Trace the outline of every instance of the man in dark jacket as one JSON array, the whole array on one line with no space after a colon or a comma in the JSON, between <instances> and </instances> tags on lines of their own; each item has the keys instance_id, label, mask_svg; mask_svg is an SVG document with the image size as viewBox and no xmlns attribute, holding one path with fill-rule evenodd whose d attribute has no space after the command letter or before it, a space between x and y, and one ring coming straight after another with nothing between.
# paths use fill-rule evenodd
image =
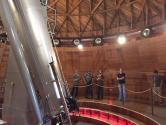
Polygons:
<instances>
[{"instance_id":1,"label":"man in dark jacket","mask_svg":"<svg viewBox=\"0 0 166 125\"><path fill-rule=\"evenodd\" d=\"M101 70L100 70L98 74L97 75L97 80L96 78L97 84L97 99L103 99L103 95L104 91L103 92L104 88L103 89L104 81L104 77Z\"/></svg>"},{"instance_id":2,"label":"man in dark jacket","mask_svg":"<svg viewBox=\"0 0 166 125\"><path fill-rule=\"evenodd\" d=\"M159 70L155 70L154 73L154 90L157 94L161 95L162 79L162 78L159 72L157 71ZM159 104L161 102L161 98L156 95L155 96L155 102L156 100Z\"/></svg>"},{"instance_id":3,"label":"man in dark jacket","mask_svg":"<svg viewBox=\"0 0 166 125\"><path fill-rule=\"evenodd\" d=\"M93 90L92 79L93 77L91 72L86 72L88 73L85 73L84 77L84 81L86 85L85 97L88 98L89 98L89 95L92 96L90 98L93 98Z\"/></svg>"},{"instance_id":4,"label":"man in dark jacket","mask_svg":"<svg viewBox=\"0 0 166 125\"><path fill-rule=\"evenodd\" d=\"M73 76L73 87L71 93L72 97L75 97L73 98L77 97L78 93L78 86L80 85L80 81L81 79L80 75L76 72Z\"/></svg>"}]
</instances>

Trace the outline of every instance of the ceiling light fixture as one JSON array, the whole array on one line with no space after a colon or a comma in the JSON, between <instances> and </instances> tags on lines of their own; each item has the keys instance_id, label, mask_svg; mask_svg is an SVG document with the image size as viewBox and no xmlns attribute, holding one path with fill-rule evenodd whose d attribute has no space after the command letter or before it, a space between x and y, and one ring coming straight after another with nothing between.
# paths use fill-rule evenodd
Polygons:
<instances>
[{"instance_id":1,"label":"ceiling light fixture","mask_svg":"<svg viewBox=\"0 0 166 125\"><path fill-rule=\"evenodd\" d=\"M152 31L151 28L147 28L149 27L146 28L141 31L141 35L144 37L149 37L150 36Z\"/></svg>"},{"instance_id":2,"label":"ceiling light fixture","mask_svg":"<svg viewBox=\"0 0 166 125\"><path fill-rule=\"evenodd\" d=\"M53 47L58 46L60 44L60 40L58 39L53 39Z\"/></svg>"},{"instance_id":3,"label":"ceiling light fixture","mask_svg":"<svg viewBox=\"0 0 166 125\"><path fill-rule=\"evenodd\" d=\"M102 41L103 43L102 38L98 37L94 39L94 41L93 45L102 45Z\"/></svg>"},{"instance_id":4,"label":"ceiling light fixture","mask_svg":"<svg viewBox=\"0 0 166 125\"><path fill-rule=\"evenodd\" d=\"M83 45L81 44L80 43L77 47L79 48L77 49L83 49Z\"/></svg>"},{"instance_id":5,"label":"ceiling light fixture","mask_svg":"<svg viewBox=\"0 0 166 125\"><path fill-rule=\"evenodd\" d=\"M117 42L122 45L126 43L127 39L125 35L121 34L123 35L119 35L117 39Z\"/></svg>"},{"instance_id":6,"label":"ceiling light fixture","mask_svg":"<svg viewBox=\"0 0 166 125\"><path fill-rule=\"evenodd\" d=\"M76 39L73 41L75 46L78 46L80 44L80 40L78 39Z\"/></svg>"}]
</instances>

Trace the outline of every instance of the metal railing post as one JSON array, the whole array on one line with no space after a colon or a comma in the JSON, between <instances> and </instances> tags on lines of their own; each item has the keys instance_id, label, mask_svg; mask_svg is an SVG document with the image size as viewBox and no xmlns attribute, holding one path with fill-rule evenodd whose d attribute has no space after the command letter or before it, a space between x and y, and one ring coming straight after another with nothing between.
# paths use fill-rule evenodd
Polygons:
<instances>
[{"instance_id":1,"label":"metal railing post","mask_svg":"<svg viewBox=\"0 0 166 125\"><path fill-rule=\"evenodd\" d=\"M151 89L151 112L153 116L154 114L154 99L153 90L153 86Z\"/></svg>"}]
</instances>

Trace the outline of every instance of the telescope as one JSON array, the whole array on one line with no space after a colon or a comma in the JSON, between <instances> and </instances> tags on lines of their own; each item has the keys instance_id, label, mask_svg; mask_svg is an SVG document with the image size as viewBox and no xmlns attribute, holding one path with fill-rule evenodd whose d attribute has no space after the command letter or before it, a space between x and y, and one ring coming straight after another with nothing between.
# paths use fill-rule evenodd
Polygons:
<instances>
[{"instance_id":1,"label":"telescope","mask_svg":"<svg viewBox=\"0 0 166 125\"><path fill-rule=\"evenodd\" d=\"M0 7L1 9L0 14L2 21L7 33L8 38L16 60L22 78L26 89L31 100L34 110L38 124L39 125L44 125L49 123L52 124L57 124L70 125L72 124L70 118L69 112L78 109L76 102L70 95L66 88L67 86L64 79L61 69L59 60L57 52L52 46L51 40L48 32L47 23L42 12L42 8L43 9L39 0L0 0Z\"/></svg>"}]
</instances>

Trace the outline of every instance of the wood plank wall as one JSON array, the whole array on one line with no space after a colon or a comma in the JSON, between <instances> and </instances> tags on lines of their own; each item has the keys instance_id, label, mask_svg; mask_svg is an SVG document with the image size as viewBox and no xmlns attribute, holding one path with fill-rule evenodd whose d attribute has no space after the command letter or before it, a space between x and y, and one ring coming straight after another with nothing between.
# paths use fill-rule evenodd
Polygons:
<instances>
[{"instance_id":1,"label":"wood plank wall","mask_svg":"<svg viewBox=\"0 0 166 125\"><path fill-rule=\"evenodd\" d=\"M2 108L2 105L4 97L5 87L4 87L7 69L8 64L9 50L9 45L8 45L1 43L0 44L0 53L1 51L0 56L1 56L0 59L0 108ZM2 118L2 110L0 110L0 118Z\"/></svg>"},{"instance_id":2,"label":"wood plank wall","mask_svg":"<svg viewBox=\"0 0 166 125\"><path fill-rule=\"evenodd\" d=\"M148 89L152 86L152 77L154 69L158 69L162 74L164 78L163 80L162 95L166 96L166 34L165 32L161 34L154 37L148 38L143 38L137 37L133 38L129 38L127 43L124 45L119 45L114 41L109 41L111 42L103 45L104 46L90 47L86 47L81 51L76 48L68 47L59 47L58 50L59 55L63 70L65 77L70 85L72 84L72 76L76 70L82 75L87 71L91 71L95 75L98 70L101 69L104 71L105 81L105 86L112 86L117 85L116 79L116 75L119 68L123 68L127 75L127 83L126 85L128 89L135 91L140 91ZM138 95L128 93L128 99L144 102L150 102L150 93ZM117 97L117 90L110 90L106 89L105 92L105 96ZM80 96L82 96L85 90L81 89L83 91L79 91Z\"/></svg>"}]
</instances>

